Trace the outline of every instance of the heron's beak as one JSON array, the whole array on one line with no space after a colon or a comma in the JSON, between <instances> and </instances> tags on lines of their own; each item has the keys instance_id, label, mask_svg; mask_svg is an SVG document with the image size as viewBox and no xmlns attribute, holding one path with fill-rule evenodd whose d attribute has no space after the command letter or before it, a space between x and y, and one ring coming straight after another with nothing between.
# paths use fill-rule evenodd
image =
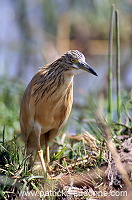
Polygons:
<instances>
[{"instance_id":1,"label":"heron's beak","mask_svg":"<svg viewBox=\"0 0 132 200\"><path fill-rule=\"evenodd\" d=\"M78 67L83 70L88 72L96 76L98 76L96 72L85 62L82 62L78 64Z\"/></svg>"}]
</instances>

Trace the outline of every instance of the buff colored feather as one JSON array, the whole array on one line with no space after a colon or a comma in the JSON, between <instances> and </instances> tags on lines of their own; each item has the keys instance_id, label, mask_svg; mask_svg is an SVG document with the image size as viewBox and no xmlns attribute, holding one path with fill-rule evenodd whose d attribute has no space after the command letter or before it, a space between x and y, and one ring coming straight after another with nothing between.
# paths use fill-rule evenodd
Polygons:
<instances>
[{"instance_id":1,"label":"buff colored feather","mask_svg":"<svg viewBox=\"0 0 132 200\"><path fill-rule=\"evenodd\" d=\"M31 154L37 150L44 172L46 172L45 162L43 158L42 146L46 146L46 160L47 164L50 161L49 156L49 149L48 142L52 140L59 133L66 123L68 118L70 114L73 101L73 79L74 75L83 71L87 71L95 75L97 75L91 67L85 62L85 58L83 54L76 50L71 50L58 59L52 63L41 68L34 76L27 87L24 94L21 105L20 114L20 122L21 130L26 146L27 154Z\"/></svg>"}]
</instances>

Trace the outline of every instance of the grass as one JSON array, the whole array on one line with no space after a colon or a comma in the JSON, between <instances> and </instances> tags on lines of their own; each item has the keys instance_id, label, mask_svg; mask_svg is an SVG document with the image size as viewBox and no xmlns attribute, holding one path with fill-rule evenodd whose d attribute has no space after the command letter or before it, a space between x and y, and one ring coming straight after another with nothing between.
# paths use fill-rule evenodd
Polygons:
<instances>
[{"instance_id":1,"label":"grass","mask_svg":"<svg viewBox=\"0 0 132 200\"><path fill-rule=\"evenodd\" d=\"M40 191L45 191L45 187L43 183L43 175L33 175L31 171L28 168L27 159L25 155L25 148L22 142L21 143L19 126L15 125L19 123L18 113L20 100L23 89L17 85L17 89L12 91L12 87L10 89L10 85L12 86L12 82L9 81L8 85L6 81L5 89L4 88L4 80L3 82L3 88L1 94L1 106L6 107L5 111L4 116L8 116L10 111L11 120L5 118L5 122L2 118L1 121L1 126L0 155L0 176L1 190L0 194L2 199L9 199L14 197L19 199L20 192L29 191L36 191L38 195ZM89 104L84 106L86 107L74 112L78 112L78 119L75 123L79 126L83 128L83 134L79 134L78 130L78 138L68 137L62 142L63 133L56 138L56 143L51 143L52 154L51 159L52 174L56 175L68 173L69 174L82 172L89 169L102 166L108 164L108 159L106 156L107 153L106 140L100 127L97 118L97 113L99 106L100 108L99 101L96 106L91 100L91 98L89 95L88 100L91 109L87 109ZM126 120L126 124L122 124L121 129L122 131L125 128L130 128L130 122L131 124L129 113L131 110L131 104L130 93L124 92L124 102L125 110L122 109L122 114L124 114ZM110 128L114 131L114 134L116 134L116 129L118 133L118 126L114 121ZM107 109L107 107L103 107L104 113ZM89 138L89 132L93 137ZM5 95L7 100L4 103ZM116 107L113 107L113 110L116 110ZM7 98L7 90L9 94ZM1 108L1 112L3 112L3 108ZM117 145L119 144L115 139ZM97 99L96 95L94 98ZM73 107L73 112L75 110ZM11 123L12 119L14 121ZM6 94L4 94L4 90Z\"/></svg>"},{"instance_id":2,"label":"grass","mask_svg":"<svg viewBox=\"0 0 132 200\"><path fill-rule=\"evenodd\" d=\"M117 109L118 123L121 123L121 101L120 86L120 42L119 27L119 12L117 9L115 12L115 18L116 34L116 55L117 53L116 58L116 74L117 84L116 83L117 87L116 85L117 91Z\"/></svg>"},{"instance_id":3,"label":"grass","mask_svg":"<svg viewBox=\"0 0 132 200\"><path fill-rule=\"evenodd\" d=\"M110 24L109 39L109 46L108 61L108 108L109 120L112 121L112 64L113 58L112 60L113 54L113 34L114 18L115 11L115 7L114 3L111 7L111 13Z\"/></svg>"},{"instance_id":4,"label":"grass","mask_svg":"<svg viewBox=\"0 0 132 200\"><path fill-rule=\"evenodd\" d=\"M132 96L131 92L125 91L120 91L120 63L119 49L120 51L119 40L119 22L118 13L112 5L111 30L111 34L112 34L114 26L113 27L114 12L116 12L116 31L117 35L116 39L117 59L117 89L116 93L118 98L117 103L112 98L113 94L112 89L112 51L113 35L110 36L109 65L108 75L109 79L108 86L108 93L109 91L108 99L103 99L103 104L99 102L102 102L96 94L92 94L87 97L86 105L78 108L73 108L73 113L76 113L77 118L73 120L77 127L77 135L73 136L65 137L64 132L56 138L55 142L50 144L51 154L51 162L50 166L52 166L51 175L56 176L62 174L68 174L70 175L82 172L87 174L87 170L92 175L91 169L101 168L108 165L109 161L108 156L108 147L111 152L115 152L111 149L110 144L120 147L120 142L117 137L122 134L131 135L131 106L132 102L131 97ZM52 186L52 182L44 180L43 176L38 174L33 174L28 167L28 159L25 155L25 148L23 143L20 138L19 117L19 110L21 97L25 88L16 81L1 79L0 82L0 116L2 116L0 119L0 193L1 199L21 199L20 194L24 194L24 199L29 199L26 192L33 192L32 198L36 199L45 198L41 193L51 189L57 192L57 182L56 180ZM93 186L99 187L98 182L100 185L103 179L101 175L97 171L96 176L98 181L92 182ZM54 196L46 197L48 199L57 199L57 193ZM118 115L115 115L114 120L112 120L114 114L118 109ZM96 104L92 101L97 98ZM69 185L72 187L72 178ZM100 116L103 116L103 123L101 120ZM111 114L107 119L108 113ZM83 179L87 177L82 175ZM120 171L122 175L124 172ZM114 144L112 138L113 138L115 143ZM77 181L81 180L81 178Z\"/></svg>"}]
</instances>

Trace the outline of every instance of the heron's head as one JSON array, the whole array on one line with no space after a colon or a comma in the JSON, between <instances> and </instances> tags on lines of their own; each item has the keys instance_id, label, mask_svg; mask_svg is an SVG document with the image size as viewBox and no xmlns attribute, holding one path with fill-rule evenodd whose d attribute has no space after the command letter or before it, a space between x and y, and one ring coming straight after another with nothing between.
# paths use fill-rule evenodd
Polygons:
<instances>
[{"instance_id":1,"label":"heron's head","mask_svg":"<svg viewBox=\"0 0 132 200\"><path fill-rule=\"evenodd\" d=\"M85 71L86 71L96 76L98 76L96 72L87 64L85 60L85 56L80 52L77 50L71 50L69 51L65 54L64 54L63 58L65 58L65 62L66 68L67 70L72 72L73 74L77 74L82 72Z\"/></svg>"}]
</instances>

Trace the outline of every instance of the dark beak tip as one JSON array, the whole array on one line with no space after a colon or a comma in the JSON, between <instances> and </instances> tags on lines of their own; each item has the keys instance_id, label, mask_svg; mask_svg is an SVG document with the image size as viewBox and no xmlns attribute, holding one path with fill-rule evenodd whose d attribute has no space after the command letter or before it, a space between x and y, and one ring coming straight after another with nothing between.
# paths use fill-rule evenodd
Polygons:
<instances>
[{"instance_id":1,"label":"dark beak tip","mask_svg":"<svg viewBox=\"0 0 132 200\"><path fill-rule=\"evenodd\" d=\"M97 76L99 75L89 66L88 65L89 72L94 75Z\"/></svg>"},{"instance_id":2,"label":"dark beak tip","mask_svg":"<svg viewBox=\"0 0 132 200\"><path fill-rule=\"evenodd\" d=\"M98 76L98 74L92 69L90 69L91 73L96 76Z\"/></svg>"}]
</instances>

